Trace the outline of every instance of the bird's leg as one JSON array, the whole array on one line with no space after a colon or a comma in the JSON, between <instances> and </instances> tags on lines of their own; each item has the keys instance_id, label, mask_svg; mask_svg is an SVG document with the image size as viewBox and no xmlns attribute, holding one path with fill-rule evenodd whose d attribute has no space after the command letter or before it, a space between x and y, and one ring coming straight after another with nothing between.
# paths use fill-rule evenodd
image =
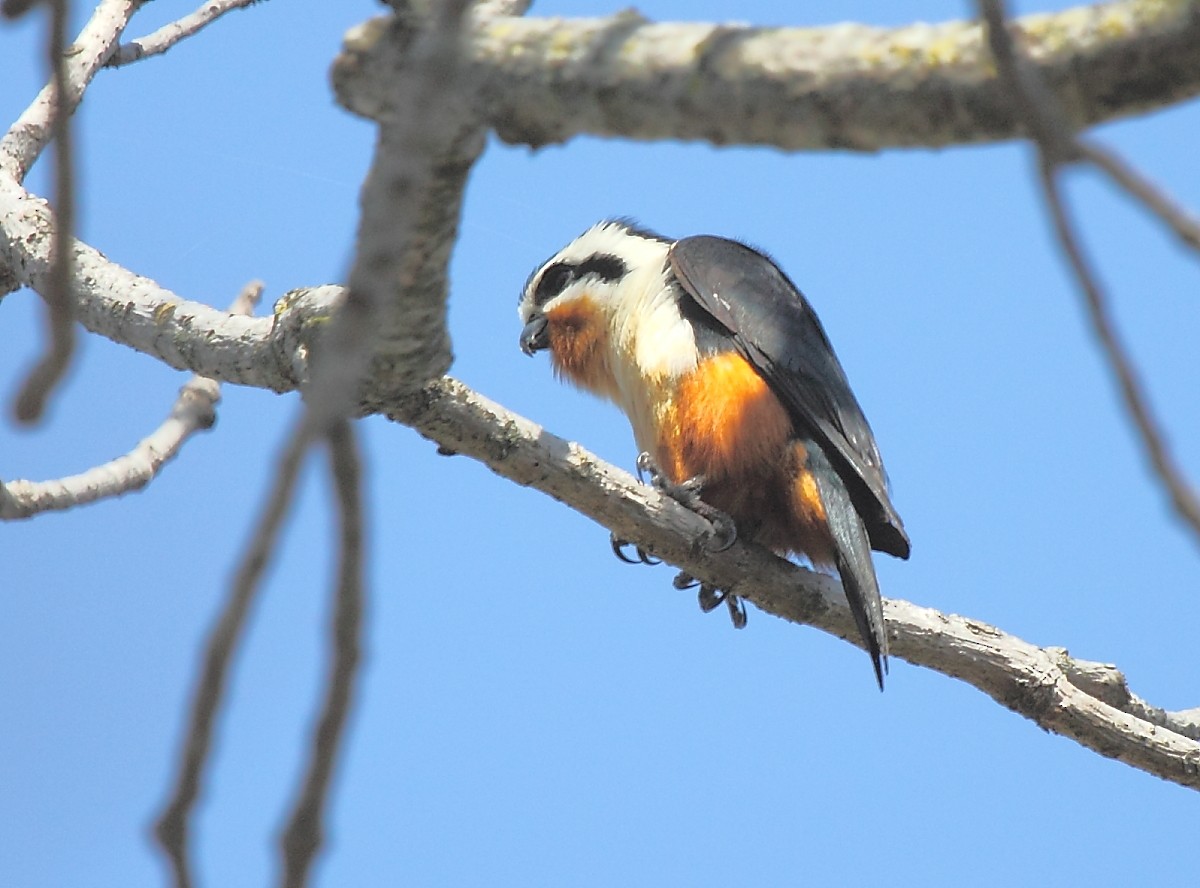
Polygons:
<instances>
[{"instance_id":1,"label":"bird's leg","mask_svg":"<svg viewBox=\"0 0 1200 888\"><path fill-rule=\"evenodd\" d=\"M681 590L698 587L698 596L699 604L703 612L709 613L724 601L729 609L731 620L735 628L744 628L747 622L747 616L744 605L739 596L719 589L709 584L702 583L686 572L680 572L673 580L674 587Z\"/></svg>"},{"instance_id":2,"label":"bird's leg","mask_svg":"<svg viewBox=\"0 0 1200 888\"><path fill-rule=\"evenodd\" d=\"M729 515L705 502L699 495L706 479L702 476L696 476L680 483L671 482L658 467L648 452L641 452L636 463L639 478L648 477L651 486L708 521L712 530L707 550L711 552L722 552L731 547L737 538L736 524Z\"/></svg>"},{"instance_id":3,"label":"bird's leg","mask_svg":"<svg viewBox=\"0 0 1200 888\"><path fill-rule=\"evenodd\" d=\"M640 546L619 538L615 533L610 533L610 543L613 552L618 559L628 564L638 564L655 565L661 563L661 559L656 558ZM625 554L624 550L630 546L634 547L636 557L631 557Z\"/></svg>"}]
</instances>

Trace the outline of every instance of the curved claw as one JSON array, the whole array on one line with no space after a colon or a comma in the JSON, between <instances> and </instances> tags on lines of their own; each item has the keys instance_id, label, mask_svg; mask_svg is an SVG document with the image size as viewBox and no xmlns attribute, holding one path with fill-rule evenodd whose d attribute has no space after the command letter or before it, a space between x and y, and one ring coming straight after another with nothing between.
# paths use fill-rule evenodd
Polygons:
<instances>
[{"instance_id":1,"label":"curved claw","mask_svg":"<svg viewBox=\"0 0 1200 888\"><path fill-rule=\"evenodd\" d=\"M649 476L651 485L662 477L661 473L649 452L644 451L638 454L635 464L636 470L639 481L646 483L646 476Z\"/></svg>"},{"instance_id":2,"label":"curved claw","mask_svg":"<svg viewBox=\"0 0 1200 888\"><path fill-rule=\"evenodd\" d=\"M624 563L635 564L655 565L661 563L661 560L648 553L641 547L634 544L627 540L619 539L614 533L610 533L610 545L615 556ZM633 545L637 556L633 559L625 554L624 549Z\"/></svg>"},{"instance_id":3,"label":"curved claw","mask_svg":"<svg viewBox=\"0 0 1200 888\"><path fill-rule=\"evenodd\" d=\"M698 595L698 600L701 610L706 613L710 612L720 605L726 599L726 594L712 586L707 584L700 584Z\"/></svg>"},{"instance_id":4,"label":"curved claw","mask_svg":"<svg viewBox=\"0 0 1200 888\"><path fill-rule=\"evenodd\" d=\"M737 629L742 629L747 625L748 618L743 601L739 596L732 594L726 594L725 599L733 626Z\"/></svg>"},{"instance_id":5,"label":"curved claw","mask_svg":"<svg viewBox=\"0 0 1200 888\"><path fill-rule=\"evenodd\" d=\"M700 584L698 596L699 605L704 612L710 612L724 602L728 609L733 627L739 629L744 628L747 623L748 619L743 601L738 595L723 591L707 584ZM676 578L676 583L686 575L682 574Z\"/></svg>"},{"instance_id":6,"label":"curved claw","mask_svg":"<svg viewBox=\"0 0 1200 888\"><path fill-rule=\"evenodd\" d=\"M694 588L700 584L698 580L685 572L680 572L672 581L673 587L678 590L684 590Z\"/></svg>"},{"instance_id":7,"label":"curved claw","mask_svg":"<svg viewBox=\"0 0 1200 888\"><path fill-rule=\"evenodd\" d=\"M705 548L708 552L719 553L728 550L737 541L738 535L736 524L729 515L714 509L710 514L705 516L709 521L712 528L712 533Z\"/></svg>"}]
</instances>

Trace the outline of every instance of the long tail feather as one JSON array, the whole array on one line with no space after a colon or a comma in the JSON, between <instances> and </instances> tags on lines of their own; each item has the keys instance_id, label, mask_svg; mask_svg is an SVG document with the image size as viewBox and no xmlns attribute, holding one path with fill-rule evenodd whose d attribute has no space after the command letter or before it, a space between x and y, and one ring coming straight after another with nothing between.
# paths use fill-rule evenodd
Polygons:
<instances>
[{"instance_id":1,"label":"long tail feather","mask_svg":"<svg viewBox=\"0 0 1200 888\"><path fill-rule=\"evenodd\" d=\"M851 500L845 485L818 446L808 446L808 467L814 475L826 514L827 525L834 544L835 565L839 573L852 615L872 661L879 687L883 690L883 677L887 670L888 645L881 598L872 560L870 541L865 527Z\"/></svg>"}]
</instances>

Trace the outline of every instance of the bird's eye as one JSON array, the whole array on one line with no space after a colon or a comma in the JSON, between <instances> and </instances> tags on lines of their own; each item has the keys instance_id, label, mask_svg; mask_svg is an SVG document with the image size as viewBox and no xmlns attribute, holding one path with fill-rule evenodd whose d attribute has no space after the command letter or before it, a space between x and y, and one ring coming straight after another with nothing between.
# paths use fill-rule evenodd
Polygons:
<instances>
[{"instance_id":1,"label":"bird's eye","mask_svg":"<svg viewBox=\"0 0 1200 888\"><path fill-rule=\"evenodd\" d=\"M574 267L560 263L551 266L545 270L538 284L534 298L536 304L541 305L558 295L570 284L575 275Z\"/></svg>"}]
</instances>

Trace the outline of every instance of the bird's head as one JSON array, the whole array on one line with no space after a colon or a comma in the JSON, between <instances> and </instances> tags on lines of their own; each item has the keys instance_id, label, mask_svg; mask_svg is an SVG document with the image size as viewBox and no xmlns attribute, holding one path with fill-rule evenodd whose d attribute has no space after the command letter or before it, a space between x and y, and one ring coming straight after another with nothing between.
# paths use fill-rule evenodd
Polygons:
<instances>
[{"instance_id":1,"label":"bird's head","mask_svg":"<svg viewBox=\"0 0 1200 888\"><path fill-rule=\"evenodd\" d=\"M549 348L556 369L572 378L581 361L597 360L612 335L620 314L649 290L662 288L668 250L671 242L626 220L612 220L596 224L535 269L526 282L517 309L523 327L520 338L521 349L528 355Z\"/></svg>"}]
</instances>

